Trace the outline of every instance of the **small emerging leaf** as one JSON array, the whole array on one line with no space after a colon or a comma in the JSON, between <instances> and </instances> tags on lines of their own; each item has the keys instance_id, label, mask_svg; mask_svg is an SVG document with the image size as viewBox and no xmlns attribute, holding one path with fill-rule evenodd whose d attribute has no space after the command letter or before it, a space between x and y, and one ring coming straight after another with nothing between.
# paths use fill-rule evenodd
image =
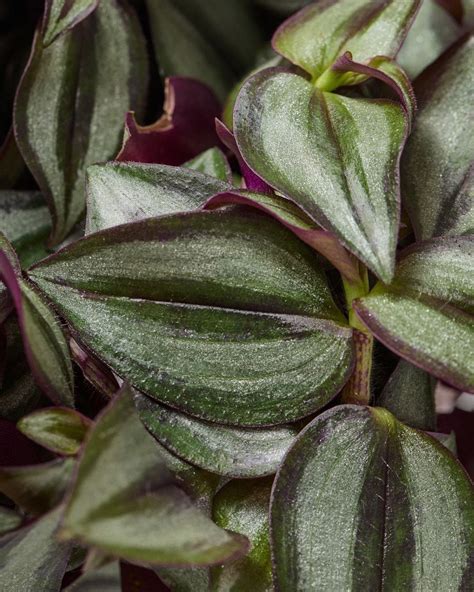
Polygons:
<instances>
[{"instance_id":1,"label":"small emerging leaf","mask_svg":"<svg viewBox=\"0 0 474 592\"><path fill-rule=\"evenodd\" d=\"M73 456L77 454L81 446L87 432L91 424L90 420L78 412L71 409L58 407L51 407L38 410L22 418L18 425L21 432L34 441L55 453L68 456Z\"/></svg>"},{"instance_id":2,"label":"small emerging leaf","mask_svg":"<svg viewBox=\"0 0 474 592\"><path fill-rule=\"evenodd\" d=\"M43 42L45 46L49 45L60 35L72 28L94 11L97 7L99 0L76 0L72 3L67 0L46 0L47 11L45 17L45 30L43 34Z\"/></svg>"},{"instance_id":3,"label":"small emerging leaf","mask_svg":"<svg viewBox=\"0 0 474 592\"><path fill-rule=\"evenodd\" d=\"M22 524L23 520L22 516L13 510L2 506L0 506L0 536L8 532L17 528Z\"/></svg>"},{"instance_id":4,"label":"small emerging leaf","mask_svg":"<svg viewBox=\"0 0 474 592\"><path fill-rule=\"evenodd\" d=\"M184 164L183 166L211 176L224 182L232 183L232 173L227 159L219 148L213 147L215 148L210 148Z\"/></svg>"}]
</instances>

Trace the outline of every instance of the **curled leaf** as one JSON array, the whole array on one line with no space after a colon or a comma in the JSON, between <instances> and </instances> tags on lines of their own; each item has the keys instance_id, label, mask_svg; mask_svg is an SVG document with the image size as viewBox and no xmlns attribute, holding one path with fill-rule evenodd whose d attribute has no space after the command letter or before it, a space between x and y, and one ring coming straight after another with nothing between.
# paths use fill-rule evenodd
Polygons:
<instances>
[{"instance_id":1,"label":"curled leaf","mask_svg":"<svg viewBox=\"0 0 474 592\"><path fill-rule=\"evenodd\" d=\"M130 112L126 115L124 142L116 160L146 163L158 163L170 165L180 165L219 143L214 126L214 119L220 115L220 105L212 90L200 82L189 78L174 76L165 80L165 99L162 116L153 124L146 126L141 126L136 122L134 113Z\"/></svg>"}]
</instances>

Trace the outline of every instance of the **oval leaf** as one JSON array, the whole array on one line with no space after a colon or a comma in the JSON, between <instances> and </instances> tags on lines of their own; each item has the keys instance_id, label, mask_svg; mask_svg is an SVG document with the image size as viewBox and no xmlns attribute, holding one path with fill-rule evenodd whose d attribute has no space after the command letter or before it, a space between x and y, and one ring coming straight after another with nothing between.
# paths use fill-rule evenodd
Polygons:
<instances>
[{"instance_id":1,"label":"oval leaf","mask_svg":"<svg viewBox=\"0 0 474 592\"><path fill-rule=\"evenodd\" d=\"M423 240L438 236L454 236L474 232L474 136L466 123L474 119L474 108L472 98L474 91L474 36L467 38L433 64L416 82L415 89L419 104L419 110L412 133L403 156L402 164L404 201L418 239Z\"/></svg>"},{"instance_id":2,"label":"oval leaf","mask_svg":"<svg viewBox=\"0 0 474 592\"><path fill-rule=\"evenodd\" d=\"M165 446L188 462L215 473L229 477L250 478L272 474L276 471L284 455L293 442L298 430L292 426L267 429L245 429L207 423L165 407L137 392L135 396L135 404L140 418L151 434Z\"/></svg>"},{"instance_id":3,"label":"oval leaf","mask_svg":"<svg viewBox=\"0 0 474 592\"><path fill-rule=\"evenodd\" d=\"M333 301L324 276L312 251L280 224L254 211L244 209L236 211L197 212L151 219L96 233L66 248L31 271L31 277L53 301L87 346L134 386L162 402L195 416L217 422L254 426L282 423L300 418L325 405L343 386L351 369L352 355L351 331Z\"/></svg>"},{"instance_id":4,"label":"oval leaf","mask_svg":"<svg viewBox=\"0 0 474 592\"><path fill-rule=\"evenodd\" d=\"M48 201L54 222L51 243L58 243L66 236L81 216L85 206L83 186L85 169L89 164L112 157L119 146L123 114L133 106L140 109L146 93L147 66L144 40L136 17L121 6L117 0L101 0L96 10L72 29L59 37L46 48L40 34L36 36L30 60L17 93L14 116L15 134L21 153Z\"/></svg>"},{"instance_id":5,"label":"oval leaf","mask_svg":"<svg viewBox=\"0 0 474 592\"><path fill-rule=\"evenodd\" d=\"M240 556L247 546L245 538L219 528L194 506L186 495L176 485L151 437L142 425L135 412L130 391L125 387L105 410L89 433L79 465L76 479L69 496L60 534L62 538L74 538L103 552L133 562L182 566L212 565Z\"/></svg>"},{"instance_id":6,"label":"oval leaf","mask_svg":"<svg viewBox=\"0 0 474 592\"><path fill-rule=\"evenodd\" d=\"M183 166L211 176L222 181L225 181L232 184L232 172L227 158L219 148L215 147L214 148L210 148L184 164Z\"/></svg>"},{"instance_id":7,"label":"oval leaf","mask_svg":"<svg viewBox=\"0 0 474 592\"><path fill-rule=\"evenodd\" d=\"M340 406L320 415L304 431L288 454L280 470L274 487L271 512L272 542L278 591L307 592L325 590L468 590L472 579L469 563L474 544L474 494L469 478L451 454L436 440L400 423L385 409L355 406Z\"/></svg>"},{"instance_id":8,"label":"oval leaf","mask_svg":"<svg viewBox=\"0 0 474 592\"><path fill-rule=\"evenodd\" d=\"M103 164L97 164L89 167L87 171L87 212L86 233L95 232L109 227L150 217L197 209L203 205L212 195L229 189L229 185L218 179L197 171L158 164L141 164L114 162Z\"/></svg>"},{"instance_id":9,"label":"oval leaf","mask_svg":"<svg viewBox=\"0 0 474 592\"><path fill-rule=\"evenodd\" d=\"M471 353L474 349L474 275L472 271L474 259L474 237L460 237L456 238L435 239L414 246L406 250L397 268L394 282L389 286L378 283L368 296L357 301L353 305L358 315L381 342L401 356L444 381L462 390L474 392L474 359Z\"/></svg>"},{"instance_id":10,"label":"oval leaf","mask_svg":"<svg viewBox=\"0 0 474 592\"><path fill-rule=\"evenodd\" d=\"M22 335L25 353L34 376L39 386L53 402L70 406L74 406L74 382L72 365L66 340L57 318L40 296L27 282L17 275L4 251L0 250L0 274L8 288L15 306Z\"/></svg>"},{"instance_id":11,"label":"oval leaf","mask_svg":"<svg viewBox=\"0 0 474 592\"><path fill-rule=\"evenodd\" d=\"M282 24L273 37L273 45L276 51L293 63L299 66L316 78L329 68L338 57L347 51L351 52L354 60L358 62L366 62L377 55L394 57L405 37L420 4L420 0L341 0L326 2L316 2L296 14Z\"/></svg>"},{"instance_id":12,"label":"oval leaf","mask_svg":"<svg viewBox=\"0 0 474 592\"><path fill-rule=\"evenodd\" d=\"M78 453L88 429L91 424L90 420L78 412L71 409L56 407L39 409L23 418L18 422L18 427L22 433L40 445L45 447L57 454L69 456L73 456Z\"/></svg>"},{"instance_id":13,"label":"oval leaf","mask_svg":"<svg viewBox=\"0 0 474 592\"><path fill-rule=\"evenodd\" d=\"M366 264L384 281L390 281L393 271L399 219L398 162L407 131L407 123L403 108L390 101L362 99L354 99L320 91L299 75L276 69L269 69L255 75L244 84L238 98L234 112L234 132L242 156L253 170L282 194L294 201L323 228L334 233L346 247Z\"/></svg>"}]
</instances>

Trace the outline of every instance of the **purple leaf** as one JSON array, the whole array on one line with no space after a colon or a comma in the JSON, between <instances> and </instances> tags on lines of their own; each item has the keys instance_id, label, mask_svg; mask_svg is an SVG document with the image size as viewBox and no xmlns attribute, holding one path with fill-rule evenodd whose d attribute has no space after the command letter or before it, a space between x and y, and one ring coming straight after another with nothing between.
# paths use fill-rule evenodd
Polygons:
<instances>
[{"instance_id":1,"label":"purple leaf","mask_svg":"<svg viewBox=\"0 0 474 592\"><path fill-rule=\"evenodd\" d=\"M165 80L165 98L162 116L153 124L146 126L139 126L132 111L126 114L124 143L116 160L149 163L158 163L172 165L180 165L196 156L205 150L218 144L218 138L214 126L214 119L220 115L221 107L214 93L204 84L196 80L183 77L171 77Z\"/></svg>"}]
</instances>

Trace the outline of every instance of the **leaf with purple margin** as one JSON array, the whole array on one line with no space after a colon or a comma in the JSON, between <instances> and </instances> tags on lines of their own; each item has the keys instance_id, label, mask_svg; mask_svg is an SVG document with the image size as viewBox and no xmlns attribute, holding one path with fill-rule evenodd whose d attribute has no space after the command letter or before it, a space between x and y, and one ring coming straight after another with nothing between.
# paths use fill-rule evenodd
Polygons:
<instances>
[{"instance_id":1,"label":"leaf with purple margin","mask_svg":"<svg viewBox=\"0 0 474 592\"><path fill-rule=\"evenodd\" d=\"M198 209L213 195L230 189L230 184L204 173L186 168L155 164L110 162L90 166L87 171L87 211L86 234L121 224L151 217Z\"/></svg>"},{"instance_id":2,"label":"leaf with purple margin","mask_svg":"<svg viewBox=\"0 0 474 592\"><path fill-rule=\"evenodd\" d=\"M16 531L3 536L0 540L0 589L10 592L39 592L59 592L72 547L68 544L58 542L55 536L62 508L59 507L36 522Z\"/></svg>"},{"instance_id":3,"label":"leaf with purple margin","mask_svg":"<svg viewBox=\"0 0 474 592\"><path fill-rule=\"evenodd\" d=\"M54 244L63 240L82 215L85 203L83 188L85 170L89 164L112 157L119 146L123 113L134 106L140 111L146 94L147 80L147 63L144 39L137 18L117 0L102 0L96 10L72 29L59 37L46 48L40 34L36 34L30 59L17 92L14 113L15 135L22 155L48 201L53 220L53 231L49 241Z\"/></svg>"},{"instance_id":4,"label":"leaf with purple margin","mask_svg":"<svg viewBox=\"0 0 474 592\"><path fill-rule=\"evenodd\" d=\"M44 20L43 43L45 47L49 45L60 35L71 29L87 17L97 8L99 0L75 0L72 2L69 0L47 0L46 5L47 8Z\"/></svg>"},{"instance_id":5,"label":"leaf with purple margin","mask_svg":"<svg viewBox=\"0 0 474 592\"><path fill-rule=\"evenodd\" d=\"M333 301L323 272L313 251L279 223L251 208L234 211L195 212L149 219L92 234L45 260L30 271L30 276L55 305L84 343L120 376L145 393L179 410L210 421L245 426L264 426L296 420L324 406L344 385L351 370L352 360L351 330Z\"/></svg>"},{"instance_id":6,"label":"leaf with purple margin","mask_svg":"<svg viewBox=\"0 0 474 592\"><path fill-rule=\"evenodd\" d=\"M341 77L339 81L339 86L355 84L362 82L368 78L374 78L379 80L389 87L399 99L406 112L409 121L410 127L416 111L416 99L410 81L405 73L393 59L382 56L375 56L367 65L353 61L350 52L346 52L332 65L331 72L341 73Z\"/></svg>"},{"instance_id":7,"label":"leaf with purple margin","mask_svg":"<svg viewBox=\"0 0 474 592\"><path fill-rule=\"evenodd\" d=\"M349 250L385 281L390 281L393 271L399 219L399 195L398 172L400 155L407 132L407 122L404 110L394 102L383 100L355 99L320 91L301 76L278 69L269 69L255 75L242 87L234 112L234 133L241 153L247 164L268 183L299 206L326 230L333 232ZM374 127L379 131L373 135Z\"/></svg>"},{"instance_id":8,"label":"leaf with purple margin","mask_svg":"<svg viewBox=\"0 0 474 592\"><path fill-rule=\"evenodd\" d=\"M420 107L413 129L402 158L402 183L404 204L409 214L418 240L423 240L437 236L451 236L474 233L474 138L469 123L474 121L474 35L463 39L422 74L416 81L415 88Z\"/></svg>"},{"instance_id":9,"label":"leaf with purple margin","mask_svg":"<svg viewBox=\"0 0 474 592\"><path fill-rule=\"evenodd\" d=\"M234 480L223 487L215 497L213 507L213 517L217 524L223 528L229 528L246 536L250 542L250 549L248 554L240 560L228 565L212 568L211 573L212 583L211 588L212 592L226 592L230 590L234 592L273 592L268 510L272 483L272 479L261 479L259 480Z\"/></svg>"},{"instance_id":10,"label":"leaf with purple margin","mask_svg":"<svg viewBox=\"0 0 474 592\"><path fill-rule=\"evenodd\" d=\"M37 410L21 419L17 425L18 429L25 435L40 445L59 455L70 456L76 455L80 449L86 434L91 424L91 420L80 413L72 409L59 407L52 407Z\"/></svg>"},{"instance_id":11,"label":"leaf with purple margin","mask_svg":"<svg viewBox=\"0 0 474 592\"><path fill-rule=\"evenodd\" d=\"M354 302L354 309L364 323L380 341L399 355L449 384L462 390L474 392L474 358L467 353L474 351L474 276L472 272L474 260L474 237L464 237L435 239L414 245L403 252L392 284L388 286L378 283L367 296Z\"/></svg>"},{"instance_id":12,"label":"leaf with purple margin","mask_svg":"<svg viewBox=\"0 0 474 592\"><path fill-rule=\"evenodd\" d=\"M295 203L275 194L260 194L247 191L240 191L234 190L218 194L210 198L205 205L205 209L212 209L229 204L249 205L265 212L276 219L288 228L307 244L322 254L351 282L360 282L358 263L341 245L336 237L331 233L322 229L298 207Z\"/></svg>"},{"instance_id":13,"label":"leaf with purple margin","mask_svg":"<svg viewBox=\"0 0 474 592\"><path fill-rule=\"evenodd\" d=\"M166 407L136 391L135 404L139 417L149 431L158 441L184 460L201 468L220 475L237 478L253 478L275 473L284 455L296 437L298 429L292 426L285 426L263 429L242 429L199 421L175 410Z\"/></svg>"},{"instance_id":14,"label":"leaf with purple margin","mask_svg":"<svg viewBox=\"0 0 474 592\"><path fill-rule=\"evenodd\" d=\"M453 43L458 39L462 30L460 26L456 21L440 4L437 0L423 0L419 11L397 56L397 61L412 80L417 76L429 65L433 62Z\"/></svg>"},{"instance_id":15,"label":"leaf with purple margin","mask_svg":"<svg viewBox=\"0 0 474 592\"><path fill-rule=\"evenodd\" d=\"M68 498L60 534L62 538L75 539L100 551L133 562L175 566L205 566L235 558L245 552L247 544L245 538L219 528L194 506L184 492L177 487L150 435L146 431L136 415L130 391L125 387L102 413L87 437L74 484Z\"/></svg>"},{"instance_id":16,"label":"leaf with purple margin","mask_svg":"<svg viewBox=\"0 0 474 592\"><path fill-rule=\"evenodd\" d=\"M271 514L272 545L277 589L282 592L308 592L324 590L468 590L472 581L471 557L474 544L474 494L468 475L442 444L423 433L401 424L385 409L346 405L333 408L318 417L306 427L288 454L277 476L272 495Z\"/></svg>"},{"instance_id":17,"label":"leaf with purple margin","mask_svg":"<svg viewBox=\"0 0 474 592\"><path fill-rule=\"evenodd\" d=\"M364 63L378 55L394 57L403 41L420 4L419 0L331 0L315 3L295 14L282 24L273 37L273 45L276 51L293 63L307 71L315 80L331 67L338 57L348 51L352 54L354 61Z\"/></svg>"},{"instance_id":18,"label":"leaf with purple margin","mask_svg":"<svg viewBox=\"0 0 474 592\"><path fill-rule=\"evenodd\" d=\"M386 408L400 421L414 428L432 431L436 430L436 419L434 393L435 381L428 373L404 360L400 360L377 400L377 406Z\"/></svg>"},{"instance_id":19,"label":"leaf with purple margin","mask_svg":"<svg viewBox=\"0 0 474 592\"><path fill-rule=\"evenodd\" d=\"M13 267L4 250L0 250L0 274L8 289L15 306L22 335L25 353L32 372L39 386L53 402L69 406L74 406L74 381L72 365L66 340L57 318L41 297L33 288L30 283L23 279L17 270Z\"/></svg>"},{"instance_id":20,"label":"leaf with purple margin","mask_svg":"<svg viewBox=\"0 0 474 592\"><path fill-rule=\"evenodd\" d=\"M183 77L173 76L165 79L165 97L162 116L155 123L145 126L138 125L133 112L128 113L125 120L125 133L122 147L117 157L118 161L167 164L175 166L180 165L219 143L214 126L214 119L220 115L221 108L218 100L210 88L197 80Z\"/></svg>"},{"instance_id":21,"label":"leaf with purple margin","mask_svg":"<svg viewBox=\"0 0 474 592\"><path fill-rule=\"evenodd\" d=\"M44 463L26 466L8 467L0 467L0 491L7 496L26 512L35 515L40 515L55 507L63 498L71 480L75 463L72 459L57 459Z\"/></svg>"}]
</instances>

